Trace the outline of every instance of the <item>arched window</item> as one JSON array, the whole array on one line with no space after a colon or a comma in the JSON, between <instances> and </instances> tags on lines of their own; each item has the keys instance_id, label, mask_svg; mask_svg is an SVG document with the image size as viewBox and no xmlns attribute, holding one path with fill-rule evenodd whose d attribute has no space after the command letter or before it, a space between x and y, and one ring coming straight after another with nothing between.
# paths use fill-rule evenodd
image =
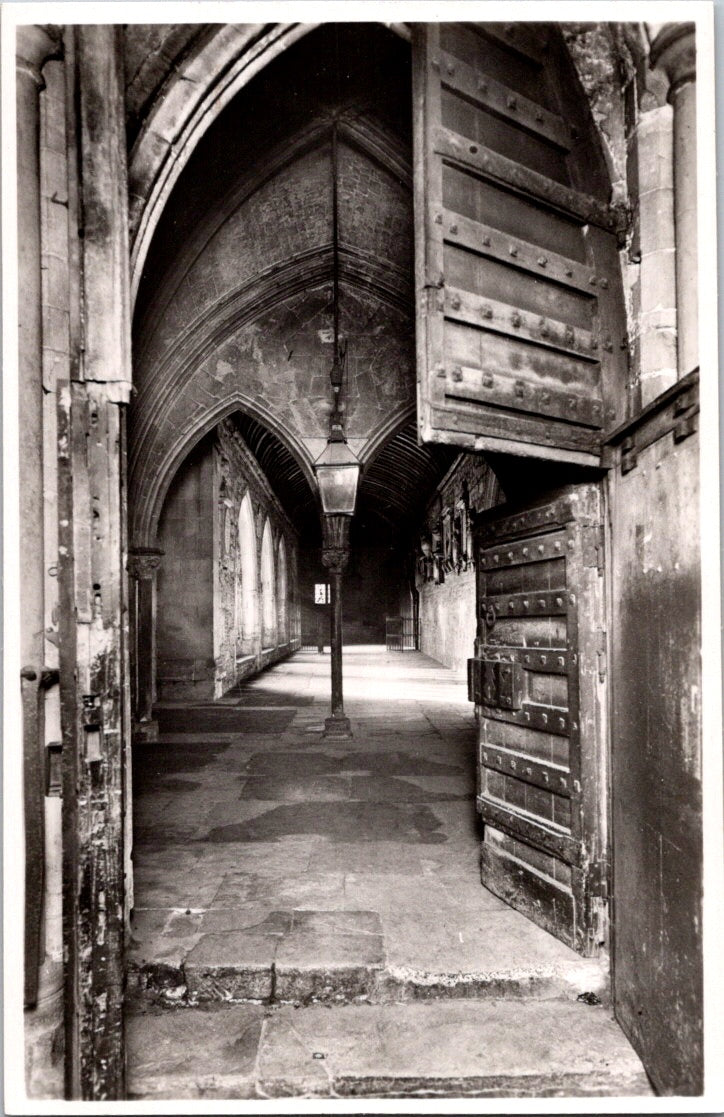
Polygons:
<instances>
[{"instance_id":1,"label":"arched window","mask_svg":"<svg viewBox=\"0 0 724 1117\"><path fill-rule=\"evenodd\" d=\"M287 566L286 545L283 537L280 537L277 555L277 604L278 626L278 643L285 644L289 641L288 624L288 583Z\"/></svg>"},{"instance_id":2,"label":"arched window","mask_svg":"<svg viewBox=\"0 0 724 1117\"><path fill-rule=\"evenodd\" d=\"M262 645L266 648L275 646L277 641L276 623L275 574L274 554L271 527L268 518L264 526L261 553L261 586L262 608Z\"/></svg>"},{"instance_id":3,"label":"arched window","mask_svg":"<svg viewBox=\"0 0 724 1117\"><path fill-rule=\"evenodd\" d=\"M241 651L246 654L253 653L258 631L257 549L252 504L248 490L241 502L238 520L239 566L237 574L237 600L238 604L237 623L237 634Z\"/></svg>"}]
</instances>

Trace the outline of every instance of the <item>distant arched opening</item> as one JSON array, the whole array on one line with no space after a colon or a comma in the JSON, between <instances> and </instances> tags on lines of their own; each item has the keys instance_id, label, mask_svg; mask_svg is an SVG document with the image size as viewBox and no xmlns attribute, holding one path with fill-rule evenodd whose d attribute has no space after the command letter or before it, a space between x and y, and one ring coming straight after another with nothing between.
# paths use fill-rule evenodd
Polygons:
<instances>
[{"instance_id":1,"label":"distant arched opening","mask_svg":"<svg viewBox=\"0 0 724 1117\"><path fill-rule=\"evenodd\" d=\"M278 639L279 644L286 644L289 640L288 579L286 546L283 536L279 542L277 557L277 583L276 587L277 597Z\"/></svg>"},{"instance_id":2,"label":"distant arched opening","mask_svg":"<svg viewBox=\"0 0 724 1117\"><path fill-rule=\"evenodd\" d=\"M262 609L262 644L264 648L274 647L277 643L276 620L275 566L271 526L268 518L264 526L261 551L261 587Z\"/></svg>"},{"instance_id":3,"label":"distant arched opening","mask_svg":"<svg viewBox=\"0 0 724 1117\"><path fill-rule=\"evenodd\" d=\"M237 597L239 604L239 614L237 620L237 645L241 654L252 654L258 635L258 578L257 545L252 505L248 489L241 502L238 519L238 550Z\"/></svg>"}]
</instances>

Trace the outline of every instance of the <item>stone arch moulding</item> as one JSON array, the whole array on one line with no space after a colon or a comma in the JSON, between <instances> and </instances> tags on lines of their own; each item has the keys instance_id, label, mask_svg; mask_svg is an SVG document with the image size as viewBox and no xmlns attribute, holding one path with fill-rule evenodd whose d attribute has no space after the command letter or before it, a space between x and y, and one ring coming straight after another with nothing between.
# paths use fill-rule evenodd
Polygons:
<instances>
[{"instance_id":1,"label":"stone arch moulding","mask_svg":"<svg viewBox=\"0 0 724 1117\"><path fill-rule=\"evenodd\" d=\"M234 96L260 71L287 48L313 30L319 24L257 25L219 25L199 50L193 53L176 68L158 93L129 155L129 229L131 245L131 303L135 300L148 248L170 192L201 138ZM409 25L402 23L386 23L388 28L409 42L411 35ZM600 123L596 116L595 95L584 80L584 91L591 106L596 127L600 134ZM574 52L569 52L581 78L581 63ZM611 153L602 135L602 149L609 164Z\"/></svg>"},{"instance_id":2,"label":"stone arch moulding","mask_svg":"<svg viewBox=\"0 0 724 1117\"><path fill-rule=\"evenodd\" d=\"M154 546L160 517L169 487L177 471L196 444L220 422L235 411L240 410L261 422L283 443L298 463L313 493L317 491L312 461L307 450L257 399L253 399L236 390L213 406L199 419L178 431L173 444L168 448L160 462L155 460L149 464L148 456L139 465L131 481L129 499L131 522L130 538L133 546Z\"/></svg>"},{"instance_id":3,"label":"stone arch moulding","mask_svg":"<svg viewBox=\"0 0 724 1117\"><path fill-rule=\"evenodd\" d=\"M413 402L395 411L376 428L368 438L358 455L361 464L363 468L370 464L388 441L404 426L416 417L416 404Z\"/></svg>"},{"instance_id":4,"label":"stone arch moulding","mask_svg":"<svg viewBox=\"0 0 724 1117\"><path fill-rule=\"evenodd\" d=\"M129 155L129 226L131 245L131 301L133 307L150 243L168 197L195 148L207 130L233 98L250 80L282 52L319 25L311 24L220 25L200 49L179 65L161 88ZM406 25L392 23L384 25L408 41L411 35Z\"/></svg>"}]
</instances>

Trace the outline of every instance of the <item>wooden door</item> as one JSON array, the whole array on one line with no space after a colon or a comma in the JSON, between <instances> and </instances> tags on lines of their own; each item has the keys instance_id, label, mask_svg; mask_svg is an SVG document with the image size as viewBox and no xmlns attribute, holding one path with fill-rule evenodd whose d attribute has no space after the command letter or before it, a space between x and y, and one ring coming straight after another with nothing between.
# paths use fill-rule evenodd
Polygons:
<instances>
[{"instance_id":1,"label":"wooden door","mask_svg":"<svg viewBox=\"0 0 724 1117\"><path fill-rule=\"evenodd\" d=\"M545 502L518 508L503 507L482 515L476 527L478 636L475 658L469 661L470 695L480 714L477 805L484 827L482 847L482 883L582 954L595 955L606 941L606 861L604 727L605 634L603 628L603 542L599 487L590 483L561 491Z\"/></svg>"},{"instance_id":2,"label":"wooden door","mask_svg":"<svg viewBox=\"0 0 724 1117\"><path fill-rule=\"evenodd\" d=\"M680 381L613 437L608 478L611 523L612 625L616 638L611 647L612 898L614 903L613 970L614 1005L617 1018L642 1059L659 1094L700 1094L703 1081L703 994L702 927L703 861L701 738L701 619L698 413L698 372Z\"/></svg>"},{"instance_id":3,"label":"wooden door","mask_svg":"<svg viewBox=\"0 0 724 1117\"><path fill-rule=\"evenodd\" d=\"M625 418L626 340L617 259L617 233L624 215L611 205L609 180L584 98L558 30L551 24L429 24L416 27L413 42L418 408L421 441L447 442L471 449L507 452L582 464L599 464L602 430Z\"/></svg>"}]
</instances>

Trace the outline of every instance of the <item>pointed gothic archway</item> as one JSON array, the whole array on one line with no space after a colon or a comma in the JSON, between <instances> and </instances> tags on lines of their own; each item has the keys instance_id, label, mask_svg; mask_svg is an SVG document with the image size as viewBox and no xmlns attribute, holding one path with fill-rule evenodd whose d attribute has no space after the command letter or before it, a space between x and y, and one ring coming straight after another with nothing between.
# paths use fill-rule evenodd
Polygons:
<instances>
[{"instance_id":1,"label":"pointed gothic archway","mask_svg":"<svg viewBox=\"0 0 724 1117\"><path fill-rule=\"evenodd\" d=\"M259 637L258 580L258 554L256 533L251 499L248 489L241 502L238 520L239 565L237 572L237 592L239 604L239 613L237 625L239 652L243 654L251 654Z\"/></svg>"},{"instance_id":2,"label":"pointed gothic archway","mask_svg":"<svg viewBox=\"0 0 724 1117\"><path fill-rule=\"evenodd\" d=\"M289 639L289 587L287 553L285 541L282 535L279 540L277 551L276 578L277 624L277 639L279 644L286 644Z\"/></svg>"},{"instance_id":3,"label":"pointed gothic archway","mask_svg":"<svg viewBox=\"0 0 724 1117\"><path fill-rule=\"evenodd\" d=\"M415 458L415 438L408 430L398 441L399 456L396 461L389 447L387 454L382 450L378 460L373 463L365 479L365 499L369 498L370 505L381 506L387 500L384 510L389 522L393 522L399 513L407 507L407 501L401 498L399 480L403 478L405 487L413 494L415 486L399 463L406 465ZM264 527L260 561L260 589L261 641L266 648L282 637L284 626L285 593L282 588L283 551L277 551L275 564L274 534L267 520ZM225 320L219 327L218 336L227 330L228 324ZM218 361L212 374L217 373L222 362ZM294 277L297 284L302 284L302 275ZM316 279L322 275L323 267L314 274ZM269 294L265 287L265 298Z\"/></svg>"},{"instance_id":4,"label":"pointed gothic archway","mask_svg":"<svg viewBox=\"0 0 724 1117\"><path fill-rule=\"evenodd\" d=\"M276 643L277 623L277 611L274 551L271 526L268 518L264 525L262 536L260 572L262 628L262 649L270 648Z\"/></svg>"}]
</instances>

